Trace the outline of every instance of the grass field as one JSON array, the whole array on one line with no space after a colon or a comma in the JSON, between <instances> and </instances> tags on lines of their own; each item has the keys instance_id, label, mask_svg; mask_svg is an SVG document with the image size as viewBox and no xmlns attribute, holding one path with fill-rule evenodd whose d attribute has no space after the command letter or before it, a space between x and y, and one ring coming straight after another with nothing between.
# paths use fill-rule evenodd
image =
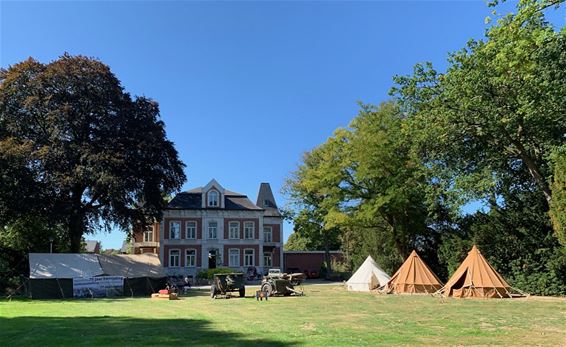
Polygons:
<instances>
[{"instance_id":1,"label":"grass field","mask_svg":"<svg viewBox=\"0 0 566 347\"><path fill-rule=\"evenodd\" d=\"M448 299L444 301L430 296L402 296L350 293L335 285L304 285L306 296L273 298L266 302L258 302L250 296L256 288L248 287L247 294L251 297L211 300L206 292L195 292L179 301L158 301L146 299L50 300L26 300L0 301L0 346L115 345L119 346L140 345L224 345L229 346L254 344L274 346L311 345L339 346L348 345L525 345L566 346L566 301L562 299L544 299L470 300Z\"/></svg>"}]
</instances>

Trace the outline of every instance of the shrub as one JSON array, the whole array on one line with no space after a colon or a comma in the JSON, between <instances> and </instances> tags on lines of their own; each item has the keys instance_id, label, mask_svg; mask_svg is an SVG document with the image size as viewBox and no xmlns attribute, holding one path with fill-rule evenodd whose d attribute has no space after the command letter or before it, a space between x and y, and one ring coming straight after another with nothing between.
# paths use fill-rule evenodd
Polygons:
<instances>
[{"instance_id":1,"label":"shrub","mask_svg":"<svg viewBox=\"0 0 566 347\"><path fill-rule=\"evenodd\" d=\"M221 268L209 269L200 271L197 275L198 280L199 279L205 279L212 280L215 274L230 273L234 272L234 270L230 268L225 268L219 267Z\"/></svg>"}]
</instances>

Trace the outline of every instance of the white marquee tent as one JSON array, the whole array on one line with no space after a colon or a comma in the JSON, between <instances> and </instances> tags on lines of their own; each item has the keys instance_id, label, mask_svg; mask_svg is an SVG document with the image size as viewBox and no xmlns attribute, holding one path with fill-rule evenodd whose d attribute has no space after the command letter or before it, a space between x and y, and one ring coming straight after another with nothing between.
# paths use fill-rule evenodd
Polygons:
<instances>
[{"instance_id":1,"label":"white marquee tent","mask_svg":"<svg viewBox=\"0 0 566 347\"><path fill-rule=\"evenodd\" d=\"M369 291L384 286L390 280L390 276L381 269L376 263L371 256L368 256L364 262L347 282L347 287L349 291Z\"/></svg>"},{"instance_id":2,"label":"white marquee tent","mask_svg":"<svg viewBox=\"0 0 566 347\"><path fill-rule=\"evenodd\" d=\"M81 254L59 253L29 253L30 279L68 278L85 278L103 275L104 273L100 265L97 254Z\"/></svg>"}]
</instances>

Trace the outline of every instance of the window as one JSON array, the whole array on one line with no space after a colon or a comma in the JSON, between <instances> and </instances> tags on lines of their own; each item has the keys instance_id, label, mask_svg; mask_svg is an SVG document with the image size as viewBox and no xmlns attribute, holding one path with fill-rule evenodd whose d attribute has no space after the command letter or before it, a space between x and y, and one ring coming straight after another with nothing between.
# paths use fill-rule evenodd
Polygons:
<instances>
[{"instance_id":1,"label":"window","mask_svg":"<svg viewBox=\"0 0 566 347\"><path fill-rule=\"evenodd\" d=\"M244 225L244 233L245 239L253 239L254 237L254 223L252 222L245 222Z\"/></svg>"},{"instance_id":2,"label":"window","mask_svg":"<svg viewBox=\"0 0 566 347\"><path fill-rule=\"evenodd\" d=\"M144 236L143 238L144 242L152 242L154 241L153 234L153 226L151 225L147 225L144 232Z\"/></svg>"},{"instance_id":3,"label":"window","mask_svg":"<svg viewBox=\"0 0 566 347\"><path fill-rule=\"evenodd\" d=\"M264 242L272 242L272 228L271 226L267 227L267 226L263 228L264 232Z\"/></svg>"},{"instance_id":4,"label":"window","mask_svg":"<svg viewBox=\"0 0 566 347\"><path fill-rule=\"evenodd\" d=\"M218 200L218 192L213 190L208 193L208 206L211 207L218 207L219 205Z\"/></svg>"},{"instance_id":5,"label":"window","mask_svg":"<svg viewBox=\"0 0 566 347\"><path fill-rule=\"evenodd\" d=\"M196 239L196 222L194 221L188 221L186 224L186 238L189 239Z\"/></svg>"},{"instance_id":6,"label":"window","mask_svg":"<svg viewBox=\"0 0 566 347\"><path fill-rule=\"evenodd\" d=\"M239 239L240 237L240 223L238 222L230 222L229 225L229 238L232 239Z\"/></svg>"},{"instance_id":7,"label":"window","mask_svg":"<svg viewBox=\"0 0 566 347\"><path fill-rule=\"evenodd\" d=\"M245 249L244 252L244 266L254 266L254 250L252 249Z\"/></svg>"},{"instance_id":8,"label":"window","mask_svg":"<svg viewBox=\"0 0 566 347\"><path fill-rule=\"evenodd\" d=\"M194 249L187 249L186 252L186 259L185 266L188 267L196 267L196 250Z\"/></svg>"},{"instance_id":9,"label":"window","mask_svg":"<svg viewBox=\"0 0 566 347\"><path fill-rule=\"evenodd\" d=\"M229 267L239 267L240 265L240 250L238 249L229 249Z\"/></svg>"},{"instance_id":10,"label":"window","mask_svg":"<svg viewBox=\"0 0 566 347\"><path fill-rule=\"evenodd\" d=\"M272 256L271 252L264 252L264 266L267 267L271 267L272 265Z\"/></svg>"},{"instance_id":11,"label":"window","mask_svg":"<svg viewBox=\"0 0 566 347\"><path fill-rule=\"evenodd\" d=\"M180 251L178 250L170 250L169 255L169 267L179 267L180 253Z\"/></svg>"},{"instance_id":12,"label":"window","mask_svg":"<svg viewBox=\"0 0 566 347\"><path fill-rule=\"evenodd\" d=\"M211 239L216 239L217 237L217 222L209 222L208 225L208 238Z\"/></svg>"},{"instance_id":13,"label":"window","mask_svg":"<svg viewBox=\"0 0 566 347\"><path fill-rule=\"evenodd\" d=\"M170 223L170 239L179 239L180 237L181 223L178 221L173 221L171 222Z\"/></svg>"}]
</instances>

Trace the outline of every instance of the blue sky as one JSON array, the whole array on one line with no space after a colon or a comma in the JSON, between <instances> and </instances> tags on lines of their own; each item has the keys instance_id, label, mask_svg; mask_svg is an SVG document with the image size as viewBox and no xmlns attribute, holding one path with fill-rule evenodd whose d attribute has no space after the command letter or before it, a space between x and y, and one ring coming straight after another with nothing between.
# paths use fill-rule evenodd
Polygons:
<instances>
[{"instance_id":1,"label":"blue sky","mask_svg":"<svg viewBox=\"0 0 566 347\"><path fill-rule=\"evenodd\" d=\"M2 1L0 5L0 66L6 67L30 56L42 62L54 60L64 52L95 57L108 64L130 94L148 96L158 101L169 138L174 141L186 168L188 180L183 189L206 185L214 177L226 188L246 194L255 202L260 182L270 182L280 206L286 204L280 190L286 177L297 167L304 152L325 141L337 127L346 126L357 113L357 101L376 103L386 100L395 74L408 74L416 62L431 61L439 68L445 67L447 53L463 47L469 38L482 38L485 28L484 19L491 11L483 1L468 1L278 2L237 2L67 1L56 2ZM102 240L104 248L118 248L125 234L115 232L86 237ZM285 237L290 234L292 227L286 224ZM564 25L564 17L557 19L560 25Z\"/></svg>"}]
</instances>

